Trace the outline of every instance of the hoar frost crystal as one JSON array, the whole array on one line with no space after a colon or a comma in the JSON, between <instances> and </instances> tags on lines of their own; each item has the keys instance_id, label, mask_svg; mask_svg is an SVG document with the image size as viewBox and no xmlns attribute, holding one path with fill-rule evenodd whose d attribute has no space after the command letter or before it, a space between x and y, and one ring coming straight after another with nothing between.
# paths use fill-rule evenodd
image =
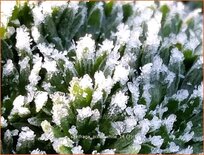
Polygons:
<instances>
[{"instance_id":1,"label":"hoar frost crystal","mask_svg":"<svg viewBox=\"0 0 204 155\"><path fill-rule=\"evenodd\" d=\"M165 153L176 153L183 154L202 153L203 138L202 133L202 103L203 99L202 68L203 61L202 56L202 19L201 10L191 10L179 2L163 2L153 3L147 2L143 3L137 2L114 2L40 2L36 4L19 4L14 7L12 14L8 19L2 43L2 104L1 111L2 153L61 154L110 154Z\"/></svg>"}]
</instances>

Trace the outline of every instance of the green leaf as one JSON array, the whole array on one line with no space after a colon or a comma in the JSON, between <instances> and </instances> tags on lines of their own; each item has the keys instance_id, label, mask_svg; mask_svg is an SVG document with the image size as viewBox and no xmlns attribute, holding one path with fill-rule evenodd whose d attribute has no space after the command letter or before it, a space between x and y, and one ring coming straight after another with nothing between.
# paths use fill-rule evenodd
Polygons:
<instances>
[{"instance_id":1,"label":"green leaf","mask_svg":"<svg viewBox=\"0 0 204 155\"><path fill-rule=\"evenodd\" d=\"M60 18L62 19L60 20L58 25L57 26L59 34L59 36L62 40L62 43L64 47L68 45L67 44L71 41L70 34L71 33L73 32L70 29L72 24L73 26L74 14L74 10L70 9L71 8L68 8L64 9L64 10Z\"/></svg>"},{"instance_id":2,"label":"green leaf","mask_svg":"<svg viewBox=\"0 0 204 155\"><path fill-rule=\"evenodd\" d=\"M56 91L66 92L65 93L68 91L68 87L64 84L60 83L63 81L64 81L64 77L63 77L62 73L57 73L55 74L54 74L50 80L51 85L57 86L55 88Z\"/></svg>"},{"instance_id":3,"label":"green leaf","mask_svg":"<svg viewBox=\"0 0 204 155\"><path fill-rule=\"evenodd\" d=\"M193 154L202 154L203 150L203 144L201 143L196 143L192 145L193 149Z\"/></svg>"},{"instance_id":4,"label":"green leaf","mask_svg":"<svg viewBox=\"0 0 204 155\"><path fill-rule=\"evenodd\" d=\"M162 22L161 20L162 25L163 27L163 25L170 10L168 6L166 5L162 5L164 6L161 6L160 10L162 13Z\"/></svg>"},{"instance_id":5,"label":"green leaf","mask_svg":"<svg viewBox=\"0 0 204 155\"><path fill-rule=\"evenodd\" d=\"M73 24L71 25L70 30L71 34L70 32L70 39L72 39L79 30L81 27L85 22L86 17L87 13L86 9L82 8L79 8L79 9L74 18Z\"/></svg>"},{"instance_id":6,"label":"green leaf","mask_svg":"<svg viewBox=\"0 0 204 155\"><path fill-rule=\"evenodd\" d=\"M90 149L92 144L92 140L84 138L81 138L80 140L80 144L82 147L84 151L84 152L88 152Z\"/></svg>"},{"instance_id":7,"label":"green leaf","mask_svg":"<svg viewBox=\"0 0 204 155\"><path fill-rule=\"evenodd\" d=\"M86 32L89 34L92 34L93 38L96 39L100 33L101 28L102 24L103 16L104 16L103 12L102 8L103 9L100 5L99 7L99 4L96 4L90 11L90 12L87 23L87 28Z\"/></svg>"},{"instance_id":8,"label":"green leaf","mask_svg":"<svg viewBox=\"0 0 204 155\"><path fill-rule=\"evenodd\" d=\"M2 50L2 59L5 61L9 59L13 60L14 59L14 55L12 49L9 45L9 44L6 40L2 40L1 42Z\"/></svg>"},{"instance_id":9,"label":"green leaf","mask_svg":"<svg viewBox=\"0 0 204 155\"><path fill-rule=\"evenodd\" d=\"M57 31L56 26L51 16L47 16L45 19L45 21L43 25L44 32L44 36L48 36L47 37L48 42L53 43L56 47L58 50L62 50L63 48L61 38L59 38Z\"/></svg>"},{"instance_id":10,"label":"green leaf","mask_svg":"<svg viewBox=\"0 0 204 155\"><path fill-rule=\"evenodd\" d=\"M170 54L171 48L169 47L170 48L166 47L165 47L160 49L159 50L159 54L162 59L164 64L167 65L168 65L170 58Z\"/></svg>"},{"instance_id":11,"label":"green leaf","mask_svg":"<svg viewBox=\"0 0 204 155\"><path fill-rule=\"evenodd\" d=\"M118 12L122 12L122 8L121 8L117 6L116 7L112 7L111 12L111 14L105 18L102 24L102 32L105 34L101 35L101 39L104 38L102 39L106 39L110 38L111 34L111 32L116 32L116 29L118 25L122 22L122 19L120 18L114 18L118 16Z\"/></svg>"},{"instance_id":12,"label":"green leaf","mask_svg":"<svg viewBox=\"0 0 204 155\"><path fill-rule=\"evenodd\" d=\"M198 56L193 54L193 51L189 50L185 50L183 53L185 58L184 60L184 64L187 71L190 69L197 58Z\"/></svg>"},{"instance_id":13,"label":"green leaf","mask_svg":"<svg viewBox=\"0 0 204 155\"><path fill-rule=\"evenodd\" d=\"M179 101L173 99L169 99L167 105L169 114L170 113L174 113L178 111L179 103Z\"/></svg>"},{"instance_id":14,"label":"green leaf","mask_svg":"<svg viewBox=\"0 0 204 155\"><path fill-rule=\"evenodd\" d=\"M139 154L143 153L141 154L147 154L151 153L151 149L154 147L148 144L143 144L142 143L141 148L139 152Z\"/></svg>"},{"instance_id":15,"label":"green leaf","mask_svg":"<svg viewBox=\"0 0 204 155\"><path fill-rule=\"evenodd\" d=\"M3 38L6 31L7 30L3 27L0 27L0 39Z\"/></svg>"},{"instance_id":16,"label":"green leaf","mask_svg":"<svg viewBox=\"0 0 204 155\"><path fill-rule=\"evenodd\" d=\"M109 134L111 126L111 122L108 118L104 117L103 118L100 122L99 126L99 130L105 134L105 135L109 135L110 133Z\"/></svg>"},{"instance_id":17,"label":"green leaf","mask_svg":"<svg viewBox=\"0 0 204 155\"><path fill-rule=\"evenodd\" d=\"M200 66L196 65L197 64L195 63L200 60L199 59L198 57L197 61L195 61L194 65L191 68L187 73L185 76L185 78L182 82L181 87L182 89L186 89L190 92L188 93L192 93L194 89L194 86L200 85L203 77L202 74L202 68L201 64ZM189 82L192 85L188 85Z\"/></svg>"},{"instance_id":18,"label":"green leaf","mask_svg":"<svg viewBox=\"0 0 204 155\"><path fill-rule=\"evenodd\" d=\"M69 127L69 123L67 117L65 117L60 120L61 126L63 130L63 132L67 135L69 135L69 131L68 133Z\"/></svg>"},{"instance_id":19,"label":"green leaf","mask_svg":"<svg viewBox=\"0 0 204 155\"><path fill-rule=\"evenodd\" d=\"M127 4L129 3L125 4L122 6L123 10L123 16L124 14L123 21L124 22L126 22L129 17L133 14L133 12L131 4Z\"/></svg>"},{"instance_id":20,"label":"green leaf","mask_svg":"<svg viewBox=\"0 0 204 155\"><path fill-rule=\"evenodd\" d=\"M33 17L31 12L31 8L29 7L27 3L24 3L24 5L15 6L13 11L12 14L12 15L9 20L8 26L12 26L16 27L19 26L13 23L11 22L15 20L19 20L19 21L21 25L25 25L26 27L31 28L33 21Z\"/></svg>"},{"instance_id":21,"label":"green leaf","mask_svg":"<svg viewBox=\"0 0 204 155\"><path fill-rule=\"evenodd\" d=\"M164 84L160 84L162 83L158 81L154 81L152 84L155 86L151 88L150 89L149 91L151 95L151 99L150 108L151 110L156 108L156 107L160 102L161 104L161 102L166 94L166 86Z\"/></svg>"},{"instance_id":22,"label":"green leaf","mask_svg":"<svg viewBox=\"0 0 204 155\"><path fill-rule=\"evenodd\" d=\"M104 4L104 10L106 17L110 16L113 8L113 3L114 5L113 1L109 1L109 2Z\"/></svg>"},{"instance_id":23,"label":"green leaf","mask_svg":"<svg viewBox=\"0 0 204 155\"><path fill-rule=\"evenodd\" d=\"M59 150L60 150L60 154L72 154L71 148L65 146L61 146Z\"/></svg>"},{"instance_id":24,"label":"green leaf","mask_svg":"<svg viewBox=\"0 0 204 155\"><path fill-rule=\"evenodd\" d=\"M192 131L194 131L194 135L193 140L196 142L200 140L201 141L203 141L203 123L202 119L203 121L203 117L202 115L203 111L202 111L198 113L189 120L192 121L193 124Z\"/></svg>"},{"instance_id":25,"label":"green leaf","mask_svg":"<svg viewBox=\"0 0 204 155\"><path fill-rule=\"evenodd\" d=\"M58 138L66 136L65 135L60 127L56 126L52 128L53 133L55 138Z\"/></svg>"}]
</instances>

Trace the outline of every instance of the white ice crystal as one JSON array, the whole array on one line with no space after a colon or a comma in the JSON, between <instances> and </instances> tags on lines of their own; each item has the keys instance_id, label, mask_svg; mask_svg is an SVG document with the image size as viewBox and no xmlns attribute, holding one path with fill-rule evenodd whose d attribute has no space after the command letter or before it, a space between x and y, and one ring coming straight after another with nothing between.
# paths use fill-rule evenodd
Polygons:
<instances>
[{"instance_id":1,"label":"white ice crystal","mask_svg":"<svg viewBox=\"0 0 204 155\"><path fill-rule=\"evenodd\" d=\"M4 140L6 143L10 143L9 142L12 137L12 134L10 130L8 129L7 129L4 134Z\"/></svg>"},{"instance_id":2,"label":"white ice crystal","mask_svg":"<svg viewBox=\"0 0 204 155\"><path fill-rule=\"evenodd\" d=\"M21 148L20 147L24 144L23 143L31 141L29 142L33 142L36 136L34 132L28 127L22 127L21 130L23 131L20 132L16 147L17 147L17 150Z\"/></svg>"},{"instance_id":3,"label":"white ice crystal","mask_svg":"<svg viewBox=\"0 0 204 155\"><path fill-rule=\"evenodd\" d=\"M130 38L128 42L127 43L128 46L132 48L139 48L142 44L139 39L139 38L141 34L141 29L138 30L137 28L136 30L132 31L131 32Z\"/></svg>"},{"instance_id":4,"label":"white ice crystal","mask_svg":"<svg viewBox=\"0 0 204 155\"><path fill-rule=\"evenodd\" d=\"M189 132L191 129L193 125L193 124L190 120L187 124L185 129L184 132Z\"/></svg>"},{"instance_id":5,"label":"white ice crystal","mask_svg":"<svg viewBox=\"0 0 204 155\"><path fill-rule=\"evenodd\" d=\"M10 18L9 18L12 14L13 9L14 11L14 5L15 7L16 3L15 1L10 1L9 3L6 1L2 1L1 4L1 21L2 25L7 25L8 22Z\"/></svg>"},{"instance_id":6,"label":"white ice crystal","mask_svg":"<svg viewBox=\"0 0 204 155\"><path fill-rule=\"evenodd\" d=\"M99 119L100 117L100 113L98 109L94 109L93 111L92 109L92 115L91 120L95 121Z\"/></svg>"},{"instance_id":7,"label":"white ice crystal","mask_svg":"<svg viewBox=\"0 0 204 155\"><path fill-rule=\"evenodd\" d=\"M126 118L124 122L126 126L126 128L125 132L129 133L134 129L137 124L137 122L135 118L134 118L128 117L130 118Z\"/></svg>"},{"instance_id":8,"label":"white ice crystal","mask_svg":"<svg viewBox=\"0 0 204 155\"><path fill-rule=\"evenodd\" d=\"M48 74L51 74L58 71L57 66L57 64L55 60L50 60L45 58L44 62L42 66L42 68L45 68L46 69Z\"/></svg>"},{"instance_id":9,"label":"white ice crystal","mask_svg":"<svg viewBox=\"0 0 204 155\"><path fill-rule=\"evenodd\" d=\"M30 114L30 110L26 107L24 106L27 104L25 98L25 96L20 95L18 96L17 96L13 102L13 108L11 112L11 115L17 114L21 117L25 116L26 115Z\"/></svg>"},{"instance_id":10,"label":"white ice crystal","mask_svg":"<svg viewBox=\"0 0 204 155\"><path fill-rule=\"evenodd\" d=\"M179 146L174 143L175 142L170 142L169 145L169 151L173 153L177 152L178 150L179 152Z\"/></svg>"},{"instance_id":11,"label":"white ice crystal","mask_svg":"<svg viewBox=\"0 0 204 155\"><path fill-rule=\"evenodd\" d=\"M76 137L78 133L77 128L76 130L76 126L72 125L70 129L68 131L74 139L75 137L76 139Z\"/></svg>"},{"instance_id":12,"label":"white ice crystal","mask_svg":"<svg viewBox=\"0 0 204 155\"><path fill-rule=\"evenodd\" d=\"M6 119L2 116L1 117L1 127L3 128L7 127L8 124Z\"/></svg>"},{"instance_id":13,"label":"white ice crystal","mask_svg":"<svg viewBox=\"0 0 204 155\"><path fill-rule=\"evenodd\" d=\"M80 61L82 59L93 59L95 50L95 42L92 38L91 39L92 35L85 35L85 36L80 38L78 42L77 40L76 53L76 58Z\"/></svg>"},{"instance_id":14,"label":"white ice crystal","mask_svg":"<svg viewBox=\"0 0 204 155\"><path fill-rule=\"evenodd\" d=\"M193 147L189 146L185 149L183 149L176 153L179 154L192 154L193 152Z\"/></svg>"},{"instance_id":15,"label":"white ice crystal","mask_svg":"<svg viewBox=\"0 0 204 155\"><path fill-rule=\"evenodd\" d=\"M190 132L187 132L183 135L182 135L178 138L186 142L190 141L193 137L194 136L194 132L192 131L193 132L188 133Z\"/></svg>"},{"instance_id":16,"label":"white ice crystal","mask_svg":"<svg viewBox=\"0 0 204 155\"><path fill-rule=\"evenodd\" d=\"M139 82L136 80L135 79L132 83L130 82L127 83L128 88L132 95L132 100L134 104L138 104L137 103L139 99L140 92L139 91Z\"/></svg>"},{"instance_id":17,"label":"white ice crystal","mask_svg":"<svg viewBox=\"0 0 204 155\"><path fill-rule=\"evenodd\" d=\"M11 131L12 136L17 136L19 132L19 130L17 129Z\"/></svg>"},{"instance_id":18,"label":"white ice crystal","mask_svg":"<svg viewBox=\"0 0 204 155\"><path fill-rule=\"evenodd\" d=\"M14 69L14 65L11 59L8 59L6 63L3 67L3 75L6 76L11 75Z\"/></svg>"},{"instance_id":19,"label":"white ice crystal","mask_svg":"<svg viewBox=\"0 0 204 155\"><path fill-rule=\"evenodd\" d=\"M133 111L135 115L138 120L142 120L146 114L147 110L145 105L140 105L136 104L133 109Z\"/></svg>"},{"instance_id":20,"label":"white ice crystal","mask_svg":"<svg viewBox=\"0 0 204 155\"><path fill-rule=\"evenodd\" d=\"M25 68L29 66L29 64L30 58L27 56L22 59L24 60L19 61L20 69L21 71L25 69L27 69Z\"/></svg>"},{"instance_id":21,"label":"white ice crystal","mask_svg":"<svg viewBox=\"0 0 204 155\"><path fill-rule=\"evenodd\" d=\"M34 98L35 94L37 90L37 88L31 84L28 84L26 87L26 89L28 93L27 92L27 97L26 98L28 103L32 102Z\"/></svg>"},{"instance_id":22,"label":"white ice crystal","mask_svg":"<svg viewBox=\"0 0 204 155\"><path fill-rule=\"evenodd\" d=\"M128 106L126 105L129 97L125 95L126 94L121 91L120 91L118 92L113 96L111 101L111 105L115 107L119 107L122 111L123 110Z\"/></svg>"},{"instance_id":23,"label":"white ice crystal","mask_svg":"<svg viewBox=\"0 0 204 155\"><path fill-rule=\"evenodd\" d=\"M126 127L124 122L120 121L116 121L118 122L112 122L111 125L113 129L115 132L114 132L116 135L120 135L124 133L125 131L125 127Z\"/></svg>"},{"instance_id":24,"label":"white ice crystal","mask_svg":"<svg viewBox=\"0 0 204 155\"><path fill-rule=\"evenodd\" d=\"M183 53L176 48L173 48L171 52L170 63L171 64L175 63L179 63L183 61L184 60L184 56Z\"/></svg>"},{"instance_id":25,"label":"white ice crystal","mask_svg":"<svg viewBox=\"0 0 204 155\"><path fill-rule=\"evenodd\" d=\"M39 150L39 148L38 148L34 150L32 150L30 154L46 154L46 152L44 151Z\"/></svg>"},{"instance_id":26,"label":"white ice crystal","mask_svg":"<svg viewBox=\"0 0 204 155\"><path fill-rule=\"evenodd\" d=\"M68 104L70 101L69 97L68 96L67 97L65 93L61 92L55 92L54 94L50 94L49 96L52 100L54 105L57 104L63 104L68 105Z\"/></svg>"},{"instance_id":27,"label":"white ice crystal","mask_svg":"<svg viewBox=\"0 0 204 155\"><path fill-rule=\"evenodd\" d=\"M194 98L198 97L202 99L203 99L203 83L200 83L202 84L198 86L197 89L194 89L192 94L191 94L190 98Z\"/></svg>"},{"instance_id":28,"label":"white ice crystal","mask_svg":"<svg viewBox=\"0 0 204 155\"><path fill-rule=\"evenodd\" d=\"M169 70L167 77L166 76L165 81L169 82L168 83L168 87L170 87L170 86L174 80L176 76L175 77L175 73L174 73L170 71Z\"/></svg>"},{"instance_id":29,"label":"white ice crystal","mask_svg":"<svg viewBox=\"0 0 204 155\"><path fill-rule=\"evenodd\" d=\"M47 45L44 43L39 43L37 46L41 53L46 56L51 56L54 52L55 49L54 48L52 44Z\"/></svg>"},{"instance_id":30,"label":"white ice crystal","mask_svg":"<svg viewBox=\"0 0 204 155\"><path fill-rule=\"evenodd\" d=\"M18 73L29 77L24 86L26 91L19 90L16 97L12 92L3 97L3 103L11 102L13 106L7 117L7 107L2 107L1 125L4 131L3 144L9 145L17 137L17 144L10 152L15 154L26 148L30 154L46 154L43 148L33 146L40 141L46 141L56 153L63 154L68 151L74 154L83 154L89 152L93 154L137 153L145 151L145 146L149 147L149 153L159 154L166 153L191 154L197 149L187 145L191 141L196 143L204 140L192 128L195 122L186 121L186 128L181 130L176 127L179 123L179 113L168 113L169 108L168 103L172 99L179 102L179 109L184 111L192 106L195 100L199 102L192 111L196 115L202 111L203 89L203 84L196 81L187 81L187 87L183 86L176 91L169 90L165 95L166 89L172 88L180 81L175 81L177 76L181 79L180 83L186 84L185 76L202 69L203 61L201 52L202 38L201 9L187 13L182 3L166 2L157 3L153 2L136 2L132 3L126 2L107 3L99 2L91 6L78 2L41 2L37 5L29 5L34 20L30 27L23 26L20 19L10 20L12 26L5 26L7 30L4 36L8 40L15 36L14 48L6 39L5 45L10 50L16 49L19 59L7 58L10 54L6 54L6 60L2 61L3 65L2 75L8 82L24 83ZM101 24L107 16L107 28L99 23L100 30L95 32L101 36L94 38L92 34L80 33L85 30L88 21L97 16ZM87 135L90 139L97 140L94 150L84 148L85 142L82 137L81 128L87 127L87 122L93 135ZM67 27L76 34L63 37L59 29L68 12L70 19ZM186 68L185 51L192 50L192 56L196 56L197 58L190 69ZM26 120L28 124L20 129L8 129L13 123L15 127L16 116ZM56 28L60 36L56 38L53 29L49 29L49 22L59 23ZM152 104L154 99L154 91L158 90L163 94L155 95L162 99L161 103ZM55 75L62 79L59 83L69 89L60 90L55 81ZM173 32L172 21L182 18L182 22L175 25L179 32ZM119 138L110 148L106 146L111 136ZM49 37L59 42L61 37L62 48L58 48ZM41 127L43 133L37 134L31 126ZM164 127L169 135L167 139L159 132ZM41 34L41 28L48 27L49 34ZM40 118L42 112L52 118L47 120ZM131 14L126 21L126 9L131 10ZM155 81L161 83L163 87L157 87ZM9 91L16 89L19 85L14 85ZM124 139L128 140L125 148L119 147L125 145ZM45 76L40 75L42 71L46 70ZM109 19L109 15L115 17L113 21ZM128 145L129 135L132 141ZM197 127L201 127L202 123L198 123ZM74 22L77 27L72 27ZM35 113L32 108L33 102ZM43 40L49 39L47 43ZM100 33L101 29L105 33ZM167 11L166 16L163 14ZM58 136L58 128L60 133Z\"/></svg>"},{"instance_id":31,"label":"white ice crystal","mask_svg":"<svg viewBox=\"0 0 204 155\"><path fill-rule=\"evenodd\" d=\"M36 112L39 112L46 103L48 99L48 93L46 92L38 91L36 94L35 98L35 102L34 100L36 107Z\"/></svg>"},{"instance_id":32,"label":"white ice crystal","mask_svg":"<svg viewBox=\"0 0 204 155\"><path fill-rule=\"evenodd\" d=\"M96 103L97 102L103 98L103 94L102 90L98 89L94 91L92 97L92 103Z\"/></svg>"},{"instance_id":33,"label":"white ice crystal","mask_svg":"<svg viewBox=\"0 0 204 155\"><path fill-rule=\"evenodd\" d=\"M52 111L52 118L54 123L58 125L62 124L61 123L61 119L67 116L68 115L68 111L66 106L62 104L57 104L53 105L52 109L51 113Z\"/></svg>"},{"instance_id":34,"label":"white ice crystal","mask_svg":"<svg viewBox=\"0 0 204 155\"><path fill-rule=\"evenodd\" d=\"M115 65L119 63L118 60L120 57L120 55L118 51L120 47L119 45L115 45L114 48L110 54L109 54L107 59L105 68L107 68L112 71L115 69Z\"/></svg>"},{"instance_id":35,"label":"white ice crystal","mask_svg":"<svg viewBox=\"0 0 204 155\"><path fill-rule=\"evenodd\" d=\"M104 90L107 94L109 94L114 83L112 78L109 76L108 75L107 79L102 71L97 71L94 75L95 83L95 87L100 90Z\"/></svg>"},{"instance_id":36,"label":"white ice crystal","mask_svg":"<svg viewBox=\"0 0 204 155\"><path fill-rule=\"evenodd\" d=\"M81 146L79 145L74 147L71 149L71 150L73 154L83 154L84 152Z\"/></svg>"},{"instance_id":37,"label":"white ice crystal","mask_svg":"<svg viewBox=\"0 0 204 155\"><path fill-rule=\"evenodd\" d=\"M88 96L86 89L93 89L93 85L92 80L88 74L85 75L81 78L75 77L74 76L70 82L69 93L70 91L70 98L71 100L75 100L75 98L79 95L85 98L86 98L87 94Z\"/></svg>"},{"instance_id":38,"label":"white ice crystal","mask_svg":"<svg viewBox=\"0 0 204 155\"><path fill-rule=\"evenodd\" d=\"M151 71L152 65L154 64L151 63L147 63L149 64L145 64L142 68L141 66L141 75L144 76L148 76L148 75Z\"/></svg>"},{"instance_id":39,"label":"white ice crystal","mask_svg":"<svg viewBox=\"0 0 204 155\"><path fill-rule=\"evenodd\" d=\"M186 99L187 99L187 98L189 95L188 90L182 89L180 90L178 90L176 94L172 95L174 96L172 97L180 102Z\"/></svg>"},{"instance_id":40,"label":"white ice crystal","mask_svg":"<svg viewBox=\"0 0 204 155\"><path fill-rule=\"evenodd\" d=\"M52 131L52 127L50 123L46 120L45 120L41 122L41 125L42 129L44 132L39 139L42 140L46 140L44 141L50 140L52 143L54 139L54 135Z\"/></svg>"},{"instance_id":41,"label":"white ice crystal","mask_svg":"<svg viewBox=\"0 0 204 155\"><path fill-rule=\"evenodd\" d=\"M26 32L29 30L25 27L20 27L16 29L16 41L17 41L16 43L16 47L20 50L25 50L26 52L30 52L31 48L30 47L30 43L31 41L29 32Z\"/></svg>"},{"instance_id":42,"label":"white ice crystal","mask_svg":"<svg viewBox=\"0 0 204 155\"><path fill-rule=\"evenodd\" d=\"M153 18L151 19L147 22L148 31L147 33L147 37L146 44L149 45L153 45L157 47L159 45L160 41L160 39L158 35L157 35L160 29L161 25L161 23Z\"/></svg>"},{"instance_id":43,"label":"white ice crystal","mask_svg":"<svg viewBox=\"0 0 204 155\"><path fill-rule=\"evenodd\" d=\"M118 25L117 29L118 31L113 35L117 37L117 40L119 44L123 45L128 42L131 32L128 25L126 25L123 23L122 23Z\"/></svg>"},{"instance_id":44,"label":"white ice crystal","mask_svg":"<svg viewBox=\"0 0 204 155\"><path fill-rule=\"evenodd\" d=\"M151 121L151 126L152 130L156 130L160 128L162 124L162 120L160 119L156 116L155 115Z\"/></svg>"},{"instance_id":45,"label":"white ice crystal","mask_svg":"<svg viewBox=\"0 0 204 155\"><path fill-rule=\"evenodd\" d=\"M150 138L149 137L150 142L155 146L159 148L160 148L164 141L164 139L160 136L154 136Z\"/></svg>"},{"instance_id":46,"label":"white ice crystal","mask_svg":"<svg viewBox=\"0 0 204 155\"><path fill-rule=\"evenodd\" d=\"M103 41L101 46L100 44L99 47L100 45L100 49L97 51L96 55L98 56L102 56L104 54L110 54L110 53L114 47L113 43L114 42L107 39Z\"/></svg>"},{"instance_id":47,"label":"white ice crystal","mask_svg":"<svg viewBox=\"0 0 204 155\"><path fill-rule=\"evenodd\" d=\"M185 141L186 142L190 141L193 137L194 135L194 131L191 131L191 129L193 125L191 121L189 121L186 126L185 131L184 129L184 134L179 136L179 139Z\"/></svg>"},{"instance_id":48,"label":"white ice crystal","mask_svg":"<svg viewBox=\"0 0 204 155\"><path fill-rule=\"evenodd\" d=\"M144 119L140 121L139 124L140 129L141 127L141 132L142 134L146 134L149 130L150 129L150 125L151 125L149 120L148 119Z\"/></svg>"},{"instance_id":49,"label":"white ice crystal","mask_svg":"<svg viewBox=\"0 0 204 155\"><path fill-rule=\"evenodd\" d=\"M115 68L113 79L115 82L119 82L119 80L122 85L123 85L128 81L128 77L130 69L130 66L126 65L128 66L124 66L120 64L121 65L117 65Z\"/></svg>"},{"instance_id":50,"label":"white ice crystal","mask_svg":"<svg viewBox=\"0 0 204 155\"><path fill-rule=\"evenodd\" d=\"M135 135L134 142L135 145L140 145L145 142L146 138L144 134L138 133Z\"/></svg>"},{"instance_id":51,"label":"white ice crystal","mask_svg":"<svg viewBox=\"0 0 204 155\"><path fill-rule=\"evenodd\" d=\"M7 30L6 36L9 38L15 33L15 28L10 26L9 27L8 25Z\"/></svg>"},{"instance_id":52,"label":"white ice crystal","mask_svg":"<svg viewBox=\"0 0 204 155\"><path fill-rule=\"evenodd\" d=\"M191 36L190 40L189 40L187 44L186 42L186 48L192 50L193 52L196 48L200 43L200 42L196 36Z\"/></svg>"},{"instance_id":53,"label":"white ice crystal","mask_svg":"<svg viewBox=\"0 0 204 155\"><path fill-rule=\"evenodd\" d=\"M40 6L36 6L32 9L32 13L35 25L38 25L44 21L45 17L45 14L44 16L42 9L44 9Z\"/></svg>"},{"instance_id":54,"label":"white ice crystal","mask_svg":"<svg viewBox=\"0 0 204 155\"><path fill-rule=\"evenodd\" d=\"M35 42L38 43L39 40L41 35L37 27L35 26L33 26L31 30L31 34Z\"/></svg>"},{"instance_id":55,"label":"white ice crystal","mask_svg":"<svg viewBox=\"0 0 204 155\"><path fill-rule=\"evenodd\" d=\"M102 150L101 153L102 154L115 154L116 149L104 149L106 150Z\"/></svg>"},{"instance_id":56,"label":"white ice crystal","mask_svg":"<svg viewBox=\"0 0 204 155\"><path fill-rule=\"evenodd\" d=\"M55 138L53 144L52 145L54 149L57 153L60 153L61 152L60 147L64 146L67 147L73 147L73 141L69 138L66 136L65 137Z\"/></svg>"},{"instance_id":57,"label":"white ice crystal","mask_svg":"<svg viewBox=\"0 0 204 155\"><path fill-rule=\"evenodd\" d=\"M52 131L52 129L50 128L52 128L50 124L47 120L45 120L41 122L41 126L44 132L46 133Z\"/></svg>"},{"instance_id":58,"label":"white ice crystal","mask_svg":"<svg viewBox=\"0 0 204 155\"><path fill-rule=\"evenodd\" d=\"M32 70L31 71L30 75L29 76L29 80L30 84L34 86L37 85L38 81L42 78L39 76L40 69L41 71L42 63L42 58L37 59L34 61L36 61L34 65Z\"/></svg>"},{"instance_id":59,"label":"white ice crystal","mask_svg":"<svg viewBox=\"0 0 204 155\"><path fill-rule=\"evenodd\" d=\"M144 98L145 99L147 108L149 108L151 101L151 95L149 91L152 87L148 81L145 85L144 83L143 90L142 98L143 96ZM147 78L149 77L144 77Z\"/></svg>"},{"instance_id":60,"label":"white ice crystal","mask_svg":"<svg viewBox=\"0 0 204 155\"><path fill-rule=\"evenodd\" d=\"M162 57L156 56L153 58L153 62L152 71L153 71L157 73L164 73L168 71L168 70L167 66L163 64L163 60L160 58Z\"/></svg>"},{"instance_id":61,"label":"white ice crystal","mask_svg":"<svg viewBox=\"0 0 204 155\"><path fill-rule=\"evenodd\" d=\"M165 119L163 123L165 124L168 132L170 132L172 130L174 122L176 121L176 115L172 114L168 116L169 117Z\"/></svg>"},{"instance_id":62,"label":"white ice crystal","mask_svg":"<svg viewBox=\"0 0 204 155\"><path fill-rule=\"evenodd\" d=\"M77 109L78 114L77 117L79 120L84 120L86 118L90 117L93 119L91 120L96 120L100 117L100 113L99 113L98 109L93 110L89 107L84 107L81 109Z\"/></svg>"},{"instance_id":63,"label":"white ice crystal","mask_svg":"<svg viewBox=\"0 0 204 155\"><path fill-rule=\"evenodd\" d=\"M84 78L81 78L73 77L70 83L69 91L70 91L71 98L74 99L75 95L76 95L82 92L80 91L83 90L84 90L88 88L92 89L93 83L92 84L92 79L90 78L88 74L87 74L82 77Z\"/></svg>"},{"instance_id":64,"label":"white ice crystal","mask_svg":"<svg viewBox=\"0 0 204 155\"><path fill-rule=\"evenodd\" d=\"M186 41L187 43L187 35L183 32L181 32L176 36L177 42L184 44Z\"/></svg>"},{"instance_id":65,"label":"white ice crystal","mask_svg":"<svg viewBox=\"0 0 204 155\"><path fill-rule=\"evenodd\" d=\"M88 74L86 74L86 76L85 74L81 80L80 80L79 84L82 89L91 88L92 88L93 85L92 80Z\"/></svg>"}]
</instances>

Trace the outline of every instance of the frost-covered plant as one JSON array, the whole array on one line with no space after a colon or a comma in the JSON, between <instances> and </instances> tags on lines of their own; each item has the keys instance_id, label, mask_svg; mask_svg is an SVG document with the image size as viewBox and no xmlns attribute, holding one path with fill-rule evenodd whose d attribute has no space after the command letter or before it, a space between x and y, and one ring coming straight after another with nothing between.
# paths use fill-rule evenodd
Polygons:
<instances>
[{"instance_id":1,"label":"frost-covered plant","mask_svg":"<svg viewBox=\"0 0 204 155\"><path fill-rule=\"evenodd\" d=\"M177 153L182 154L201 153L203 140L202 133L202 92L203 88L202 81L202 66L203 62L202 55L202 17L199 10L191 11L180 3L174 3L164 4L147 2L142 4L138 3L102 2L71 2L60 5L53 5L44 2L35 5L27 4L15 6L6 28L6 32L2 41L2 105L1 128L2 153L20 153L43 154L47 153L74 154L84 153L95 154L100 153L104 154L125 153Z\"/></svg>"}]
</instances>

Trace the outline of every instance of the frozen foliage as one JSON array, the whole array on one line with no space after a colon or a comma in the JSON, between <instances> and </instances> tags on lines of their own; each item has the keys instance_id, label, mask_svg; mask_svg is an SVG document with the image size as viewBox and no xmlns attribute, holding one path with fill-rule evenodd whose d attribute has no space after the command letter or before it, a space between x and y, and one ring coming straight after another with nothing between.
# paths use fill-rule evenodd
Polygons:
<instances>
[{"instance_id":1,"label":"frozen foliage","mask_svg":"<svg viewBox=\"0 0 204 155\"><path fill-rule=\"evenodd\" d=\"M203 140L202 131L202 103L203 99L202 68L203 63L202 54L202 16L199 10L192 11L179 2L124 2L91 2L41 2L37 4L23 4L16 6L10 16L2 42L2 105L1 112L2 154L19 154L56 154L144 154L148 153L163 154L170 154L175 153L182 154L201 153Z\"/></svg>"},{"instance_id":2,"label":"frozen foliage","mask_svg":"<svg viewBox=\"0 0 204 155\"><path fill-rule=\"evenodd\" d=\"M25 27L20 27L16 29L16 42L17 40L16 45L16 47L21 51L26 50L24 51L30 52L31 48L30 50L30 43L31 41L30 36L28 31L27 33L27 28Z\"/></svg>"},{"instance_id":3,"label":"frozen foliage","mask_svg":"<svg viewBox=\"0 0 204 155\"><path fill-rule=\"evenodd\" d=\"M44 151L42 151L37 148L38 149L36 149L30 152L32 153L29 154L46 154L46 152Z\"/></svg>"}]
</instances>

